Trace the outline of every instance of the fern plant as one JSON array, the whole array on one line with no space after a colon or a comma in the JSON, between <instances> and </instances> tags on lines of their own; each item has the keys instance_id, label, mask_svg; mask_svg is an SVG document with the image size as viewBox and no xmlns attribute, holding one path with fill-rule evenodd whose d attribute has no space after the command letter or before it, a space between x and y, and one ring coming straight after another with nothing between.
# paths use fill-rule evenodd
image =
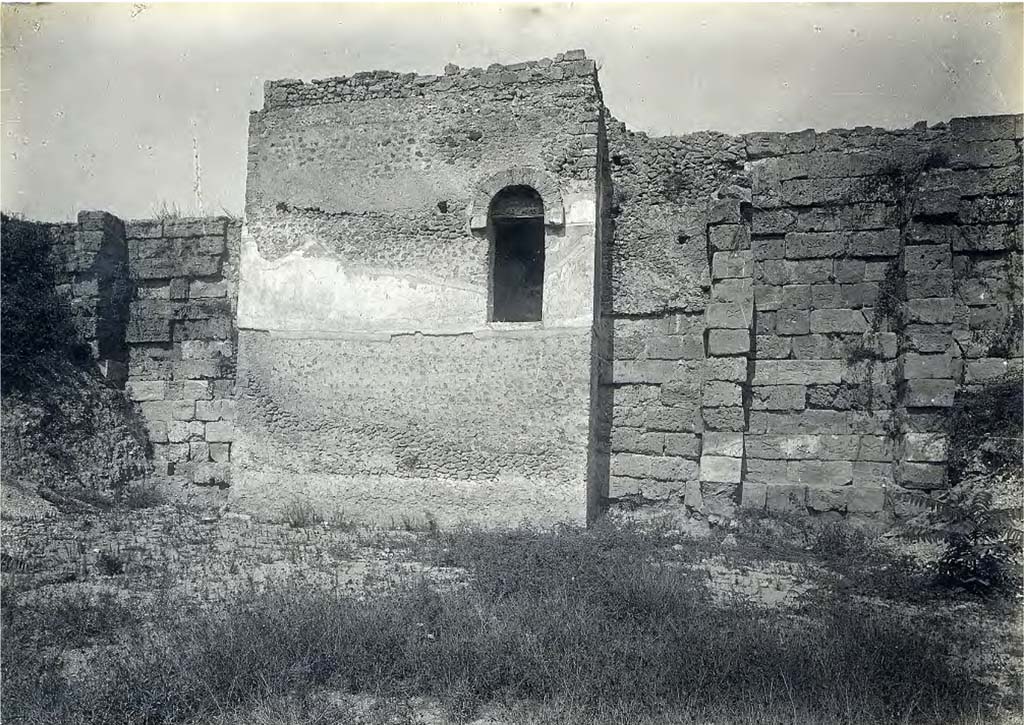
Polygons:
<instances>
[{"instance_id":1,"label":"fern plant","mask_svg":"<svg viewBox=\"0 0 1024 725\"><path fill-rule=\"evenodd\" d=\"M997 590L1019 586L1018 572L1024 535L1020 522L1021 510L995 507L992 494L988 489L950 489L936 499L921 493L906 491L895 494L899 499L920 510L926 523L905 525L898 535L910 541L943 544L943 552L930 566L940 583L960 587L978 594L988 594Z\"/></svg>"}]
</instances>

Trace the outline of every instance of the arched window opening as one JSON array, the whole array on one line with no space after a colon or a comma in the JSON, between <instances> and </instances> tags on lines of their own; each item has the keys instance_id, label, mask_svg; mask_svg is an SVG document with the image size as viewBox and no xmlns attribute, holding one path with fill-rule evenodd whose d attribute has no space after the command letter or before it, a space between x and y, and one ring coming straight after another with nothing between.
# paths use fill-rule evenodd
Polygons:
<instances>
[{"instance_id":1,"label":"arched window opening","mask_svg":"<svg viewBox=\"0 0 1024 725\"><path fill-rule=\"evenodd\" d=\"M539 194L529 186L509 186L498 192L491 201L489 213L493 239L491 274L491 321L504 322L538 321L542 320L544 267L544 204Z\"/></svg>"}]
</instances>

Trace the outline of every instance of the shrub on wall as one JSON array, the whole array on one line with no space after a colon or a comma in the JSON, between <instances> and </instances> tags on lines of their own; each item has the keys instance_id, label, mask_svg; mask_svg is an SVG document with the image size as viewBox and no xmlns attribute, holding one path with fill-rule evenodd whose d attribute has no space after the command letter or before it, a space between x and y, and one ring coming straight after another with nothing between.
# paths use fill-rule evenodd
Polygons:
<instances>
[{"instance_id":1,"label":"shrub on wall","mask_svg":"<svg viewBox=\"0 0 1024 725\"><path fill-rule=\"evenodd\" d=\"M2 315L0 346L2 387L0 441L4 454L4 485L7 492L17 490L40 497L60 507L87 508L129 494L128 483L145 477L150 468L146 458L147 438L132 404L119 389L108 384L93 365L91 351L76 328L71 301L58 291L60 251L47 225L27 222L3 216L0 252L0 300ZM14 507L10 499L5 499L5 511Z\"/></svg>"},{"instance_id":2,"label":"shrub on wall","mask_svg":"<svg viewBox=\"0 0 1024 725\"><path fill-rule=\"evenodd\" d=\"M51 378L63 367L69 364L81 364L87 357L87 350L78 337L68 302L56 290L56 266L53 261L51 236L47 227L2 216L2 244L0 248L0 360L0 381L4 392L37 386L41 382Z\"/></svg>"},{"instance_id":3,"label":"shrub on wall","mask_svg":"<svg viewBox=\"0 0 1024 725\"><path fill-rule=\"evenodd\" d=\"M950 447L948 461L951 484L955 484L972 475L995 473L1008 467L1015 467L1019 469L1024 451L1022 447L1022 430L1024 426L1024 380L1019 372L1008 374L969 391L962 391L956 396L950 418Z\"/></svg>"}]
</instances>

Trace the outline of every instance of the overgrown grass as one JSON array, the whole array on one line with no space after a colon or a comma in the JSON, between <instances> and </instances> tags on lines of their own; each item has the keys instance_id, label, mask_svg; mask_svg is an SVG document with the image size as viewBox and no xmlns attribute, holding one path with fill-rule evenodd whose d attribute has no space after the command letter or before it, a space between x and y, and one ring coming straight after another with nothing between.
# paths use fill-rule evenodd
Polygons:
<instances>
[{"instance_id":1,"label":"overgrown grass","mask_svg":"<svg viewBox=\"0 0 1024 725\"><path fill-rule=\"evenodd\" d=\"M314 505L308 501L303 499L295 499L285 506L283 513L283 520L290 528L299 529L320 525L323 521L323 517Z\"/></svg>"},{"instance_id":2,"label":"overgrown grass","mask_svg":"<svg viewBox=\"0 0 1024 725\"><path fill-rule=\"evenodd\" d=\"M698 575L680 564L695 556L677 536L630 527L602 525L593 530L432 532L423 551L439 563L466 567L469 585L438 590L414 574L392 591L358 597L332 591L300 591L283 587L247 593L222 611L173 605L147 614L146 621L124 617L115 645L96 649L91 664L72 674L61 668L67 646L82 642L64 635L57 623L76 619L56 608L5 622L3 721L122 723L203 722L270 701L305 697L323 687L404 697L425 695L439 698L455 717L466 717L490 702L558 703L560 709L604 722L633 722L665 715L715 722L943 723L965 721L985 712L987 694L956 661L970 644L945 631L919 631L908 616L835 598L814 601L795 613L764 609L738 601L716 605Z\"/></svg>"}]
</instances>

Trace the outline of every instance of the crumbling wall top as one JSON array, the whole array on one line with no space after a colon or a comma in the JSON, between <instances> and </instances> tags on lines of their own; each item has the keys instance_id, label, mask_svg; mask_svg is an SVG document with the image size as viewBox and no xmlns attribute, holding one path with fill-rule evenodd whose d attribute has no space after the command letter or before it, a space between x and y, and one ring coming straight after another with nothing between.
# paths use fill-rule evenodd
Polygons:
<instances>
[{"instance_id":1,"label":"crumbling wall top","mask_svg":"<svg viewBox=\"0 0 1024 725\"><path fill-rule=\"evenodd\" d=\"M264 111L291 107L383 98L401 98L445 92L459 92L473 89L560 83L577 77L592 82L596 77L596 64L581 50L569 50L554 57L505 65L494 63L485 69L478 67L463 69L453 64L446 65L442 75L424 75L381 70L356 73L352 75L313 80L308 82L291 78L265 82Z\"/></svg>"}]
</instances>

